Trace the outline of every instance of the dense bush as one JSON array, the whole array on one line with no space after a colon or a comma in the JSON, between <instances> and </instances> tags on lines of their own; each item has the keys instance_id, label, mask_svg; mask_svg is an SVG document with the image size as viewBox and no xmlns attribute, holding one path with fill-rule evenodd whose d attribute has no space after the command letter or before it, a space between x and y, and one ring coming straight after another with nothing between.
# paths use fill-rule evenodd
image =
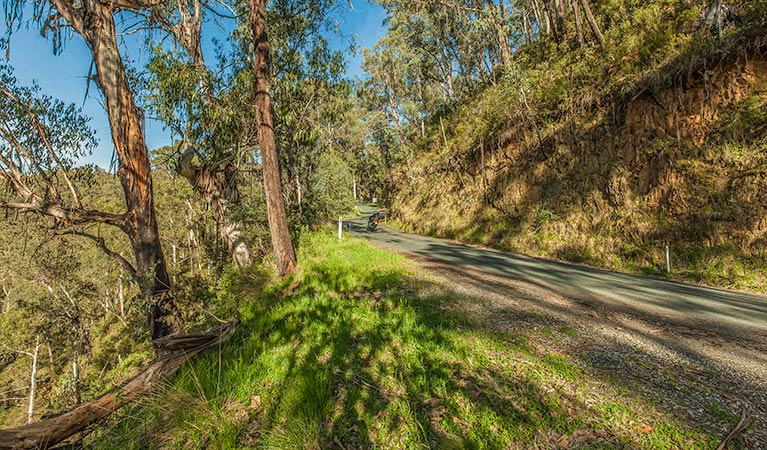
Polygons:
<instances>
[{"instance_id":1,"label":"dense bush","mask_svg":"<svg viewBox=\"0 0 767 450\"><path fill-rule=\"evenodd\" d=\"M334 153L329 152L322 155L317 168L311 180L308 202L310 217L317 222L341 215L353 209L354 205L353 185L354 181L349 166L344 160Z\"/></svg>"}]
</instances>

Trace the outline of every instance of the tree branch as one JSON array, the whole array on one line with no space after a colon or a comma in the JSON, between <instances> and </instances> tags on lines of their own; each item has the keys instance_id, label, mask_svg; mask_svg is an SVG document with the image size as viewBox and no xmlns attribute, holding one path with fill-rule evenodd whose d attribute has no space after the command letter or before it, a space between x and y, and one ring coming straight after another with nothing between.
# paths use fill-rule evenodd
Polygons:
<instances>
[{"instance_id":1,"label":"tree branch","mask_svg":"<svg viewBox=\"0 0 767 450\"><path fill-rule=\"evenodd\" d=\"M50 0L58 12L72 27L78 34L84 35L85 30L83 23L83 19L79 10L75 8L71 0Z\"/></svg>"},{"instance_id":2,"label":"tree branch","mask_svg":"<svg viewBox=\"0 0 767 450\"><path fill-rule=\"evenodd\" d=\"M149 10L158 6L162 4L162 1L158 0L115 0L113 3L115 7L124 10L132 11Z\"/></svg>"},{"instance_id":3,"label":"tree branch","mask_svg":"<svg viewBox=\"0 0 767 450\"><path fill-rule=\"evenodd\" d=\"M124 230L127 226L128 214L115 214L107 213L95 210L90 210L75 208L69 208L56 203L48 204L35 194L26 201L26 202L9 202L4 200L0 200L0 208L4 208L17 210L21 212L34 212L56 218L61 221L68 224L102 223L114 226ZM4 174L0 171L0 175Z\"/></svg>"},{"instance_id":4,"label":"tree branch","mask_svg":"<svg viewBox=\"0 0 767 450\"><path fill-rule=\"evenodd\" d=\"M206 333L201 335L168 337L157 347L171 351L149 362L141 372L116 389L81 405L67 412L22 427L0 430L0 449L45 449L50 448L101 420L124 405L134 400L152 389L158 382L171 376L187 361L205 350L218 345L227 340L233 335L240 320L236 320L215 327Z\"/></svg>"},{"instance_id":5,"label":"tree branch","mask_svg":"<svg viewBox=\"0 0 767 450\"><path fill-rule=\"evenodd\" d=\"M120 254L108 248L103 237L97 236L77 230L58 230L53 233L58 236L63 235L71 235L83 237L94 241L103 252L117 261L130 273L131 277L135 279L137 275L137 271L127 259Z\"/></svg>"},{"instance_id":6,"label":"tree branch","mask_svg":"<svg viewBox=\"0 0 767 450\"><path fill-rule=\"evenodd\" d=\"M0 162L7 166L13 172L14 180L20 187L23 186L23 190L33 192L21 181L24 177L21 175L23 171L21 163L23 155L31 166L32 165L56 198L59 199L60 195L58 189L48 172L41 167L39 163L30 150L19 142L10 130L10 128L4 121L0 129L0 133L5 140L15 149L19 160L19 164L15 164L11 161L12 156L6 157L0 154ZM20 194L24 197L28 196Z\"/></svg>"},{"instance_id":7,"label":"tree branch","mask_svg":"<svg viewBox=\"0 0 767 450\"><path fill-rule=\"evenodd\" d=\"M15 102L26 111L35 127L37 132L48 152L57 164L72 195L76 208L82 208L82 204L79 196L67 173L66 169L61 160L51 145L45 133L43 126L38 117L27 104L23 102L15 95L11 92L5 89L0 87L0 92Z\"/></svg>"}]
</instances>

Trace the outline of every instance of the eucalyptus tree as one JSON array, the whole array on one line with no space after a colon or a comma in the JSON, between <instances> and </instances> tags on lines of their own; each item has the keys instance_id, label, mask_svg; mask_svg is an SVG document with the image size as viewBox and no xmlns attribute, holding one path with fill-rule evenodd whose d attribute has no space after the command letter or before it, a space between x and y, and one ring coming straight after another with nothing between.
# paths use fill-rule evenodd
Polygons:
<instances>
[{"instance_id":1,"label":"eucalyptus tree","mask_svg":"<svg viewBox=\"0 0 767 450\"><path fill-rule=\"evenodd\" d=\"M207 68L201 55L187 60L178 52L154 47L152 58L148 66L150 74L149 89L150 110L167 125L176 130L180 143L175 154L166 156L175 161L175 172L187 180L198 195L206 201L216 221L218 233L226 247L232 262L238 266L246 266L252 263L251 249L243 237L243 230L246 225L238 220L233 212L239 203L239 170L247 159L248 133L244 131L249 115L237 113L247 110L248 105L235 81L228 77L217 77ZM188 48L187 55L191 57L195 54Z\"/></svg>"},{"instance_id":2,"label":"eucalyptus tree","mask_svg":"<svg viewBox=\"0 0 767 450\"><path fill-rule=\"evenodd\" d=\"M176 39L184 52L157 49L149 68L153 76L152 105L159 116L176 130L183 143L177 165L179 173L188 178L199 193L210 200L215 213L217 204L231 205L236 201L238 173L244 164L250 164L253 153L261 164L271 216L280 215L277 197L268 193L275 188L270 179L269 144L259 139L264 130L259 124L268 118L253 109L253 101L265 107L260 94L265 75L269 77L269 102L277 159L280 189L284 181L289 183L287 200L300 211L308 180L319 159L317 139L327 128L333 112L327 106L330 98L345 90L339 76L343 70L343 60L339 52L330 51L322 33L332 30L327 15L337 6L335 0L277 0L264 5L264 26L268 26L268 74L253 72L254 51L263 51L263 43L254 42L252 8L261 6L241 2L230 5L237 23L230 41L235 44L231 53L219 52L223 60L214 71L206 65L202 54L195 55L194 46L188 47L184 42L199 42L200 27L184 27L197 30L198 38L190 40ZM237 229L226 222L228 214L220 213L217 217L223 231ZM199 13L193 10L185 17L192 23ZM286 239L277 237L280 249L286 248ZM258 89L253 89L253 83L261 83ZM227 242L235 241L222 235ZM226 198L227 203L216 200ZM175 37L172 27L167 27Z\"/></svg>"},{"instance_id":3,"label":"eucalyptus tree","mask_svg":"<svg viewBox=\"0 0 767 450\"><path fill-rule=\"evenodd\" d=\"M117 174L122 186L125 202L125 212L106 212L86 208L69 177L75 153L94 144L92 135L79 111L27 88L19 87L7 68L2 71L2 113L5 117L0 175L16 195L16 201L2 200L1 207L51 216L62 225L73 226L96 223L119 228L129 239L134 255L135 265L107 247L103 238L72 228L70 232L93 240L106 252L122 263L138 280L144 295L149 301L149 320L152 338L158 338L180 329L170 291L170 282L160 241L155 211L150 162L141 127L141 122L118 45L114 15L119 11L139 10L150 5L144 3L54 0L29 5L23 0L4 3L9 35L13 27L27 26L22 14L26 8L34 7L34 21L44 33L53 32L54 52L61 52L64 34L71 28L84 39L90 50L97 73L95 78L103 95L118 163ZM56 186L59 177L67 188L65 194Z\"/></svg>"},{"instance_id":4,"label":"eucalyptus tree","mask_svg":"<svg viewBox=\"0 0 767 450\"><path fill-rule=\"evenodd\" d=\"M153 55L148 66L150 74L150 108L166 125L175 130L182 143L176 159L176 172L188 180L193 188L209 205L215 219L221 240L226 244L232 262L240 267L252 263L251 251L243 236L244 223L238 220L232 212L232 207L239 204L238 174L247 154L248 133L244 131L250 115L242 113L248 110L247 101L236 86L236 75L223 69L216 73L207 66L202 48L202 30L206 22L206 13L231 22L238 18L233 8L225 2L208 2L201 0L179 0L167 4L166 8L153 8L150 20L154 26L166 31L163 37L170 36L181 51L169 50L158 44L152 48Z\"/></svg>"},{"instance_id":5,"label":"eucalyptus tree","mask_svg":"<svg viewBox=\"0 0 767 450\"><path fill-rule=\"evenodd\" d=\"M294 272L297 264L294 249L290 238L280 176L280 170L273 124L270 88L271 69L270 64L270 47L265 0L249 0L251 29L254 52L253 64L254 72L253 91L254 89L256 121L261 159L269 227L279 275L283 276Z\"/></svg>"}]
</instances>

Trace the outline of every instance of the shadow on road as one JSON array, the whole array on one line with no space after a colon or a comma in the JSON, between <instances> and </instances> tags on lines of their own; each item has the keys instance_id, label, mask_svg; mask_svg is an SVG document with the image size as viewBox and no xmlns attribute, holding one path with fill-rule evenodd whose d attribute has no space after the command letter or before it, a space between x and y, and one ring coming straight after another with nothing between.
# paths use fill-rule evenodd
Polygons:
<instances>
[{"instance_id":1,"label":"shadow on road","mask_svg":"<svg viewBox=\"0 0 767 450\"><path fill-rule=\"evenodd\" d=\"M526 282L587 303L621 311L628 314L651 316L658 322L672 322L677 325L706 332L716 332L723 335L747 340L760 347L767 346L767 297L612 272L595 268L555 262L485 250L445 241L402 233L383 227L373 233L367 232L362 222L352 221L351 231L373 242L395 250L456 267L479 270L489 274Z\"/></svg>"}]
</instances>

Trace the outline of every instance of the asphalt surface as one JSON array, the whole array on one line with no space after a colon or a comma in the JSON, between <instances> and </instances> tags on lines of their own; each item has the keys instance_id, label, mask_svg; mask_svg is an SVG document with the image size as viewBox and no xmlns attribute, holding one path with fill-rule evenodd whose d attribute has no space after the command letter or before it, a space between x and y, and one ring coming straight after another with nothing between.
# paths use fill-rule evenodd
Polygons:
<instances>
[{"instance_id":1,"label":"asphalt surface","mask_svg":"<svg viewBox=\"0 0 767 450\"><path fill-rule=\"evenodd\" d=\"M381 225L375 232L366 232L367 217L376 209L362 206L363 217L347 221L348 229L355 235L392 250L456 267L478 270L490 274L526 282L587 303L597 308L601 306L624 313L651 317L656 322L742 338L761 344L767 343L767 296L725 290L607 271L579 265L561 263L473 247L449 241L403 233Z\"/></svg>"}]
</instances>

